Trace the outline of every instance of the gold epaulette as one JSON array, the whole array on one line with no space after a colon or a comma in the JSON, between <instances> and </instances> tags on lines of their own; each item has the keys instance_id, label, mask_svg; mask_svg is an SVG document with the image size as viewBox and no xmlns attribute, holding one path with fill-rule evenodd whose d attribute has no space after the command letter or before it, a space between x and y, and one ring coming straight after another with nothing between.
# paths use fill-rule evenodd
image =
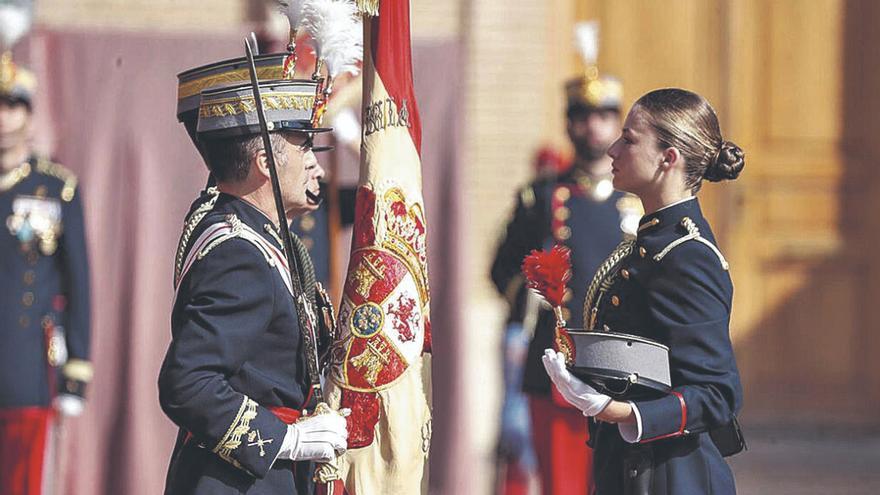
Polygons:
<instances>
[{"instance_id":1,"label":"gold epaulette","mask_svg":"<svg viewBox=\"0 0 880 495\"><path fill-rule=\"evenodd\" d=\"M676 247L690 240L695 240L709 247L718 258L724 271L729 269L729 264L718 248L710 241L701 235L698 228L693 220L688 217L684 217L681 222L681 225L686 228L687 234L671 242L662 250L653 257L654 261L659 262L672 250Z\"/></svg>"},{"instance_id":2,"label":"gold epaulette","mask_svg":"<svg viewBox=\"0 0 880 495\"><path fill-rule=\"evenodd\" d=\"M63 183L61 194L61 199L66 202L70 202L74 197L78 180L75 174L65 167L57 163L42 158L38 158L35 170L39 173L60 179Z\"/></svg>"},{"instance_id":3,"label":"gold epaulette","mask_svg":"<svg viewBox=\"0 0 880 495\"><path fill-rule=\"evenodd\" d=\"M20 182L30 175L32 168L29 161L25 161L20 165L6 172L0 174L0 193L6 192L16 186Z\"/></svg>"}]
</instances>

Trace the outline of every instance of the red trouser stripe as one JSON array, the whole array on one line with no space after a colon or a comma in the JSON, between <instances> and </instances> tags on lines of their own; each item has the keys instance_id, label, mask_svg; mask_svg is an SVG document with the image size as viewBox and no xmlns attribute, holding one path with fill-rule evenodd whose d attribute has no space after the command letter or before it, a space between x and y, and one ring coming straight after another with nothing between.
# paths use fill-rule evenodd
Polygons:
<instances>
[{"instance_id":1,"label":"red trouser stripe","mask_svg":"<svg viewBox=\"0 0 880 495\"><path fill-rule=\"evenodd\" d=\"M0 494L41 495L45 448L47 440L48 426L53 414L51 408L30 407L13 409L0 410Z\"/></svg>"},{"instance_id":2,"label":"red trouser stripe","mask_svg":"<svg viewBox=\"0 0 880 495\"><path fill-rule=\"evenodd\" d=\"M529 395L529 401L534 447L538 460L542 489L542 493L557 495L582 495L590 492L592 481L592 450L586 444L589 437L587 429L587 420L579 410L572 408L566 408L556 405L551 397Z\"/></svg>"}]
</instances>

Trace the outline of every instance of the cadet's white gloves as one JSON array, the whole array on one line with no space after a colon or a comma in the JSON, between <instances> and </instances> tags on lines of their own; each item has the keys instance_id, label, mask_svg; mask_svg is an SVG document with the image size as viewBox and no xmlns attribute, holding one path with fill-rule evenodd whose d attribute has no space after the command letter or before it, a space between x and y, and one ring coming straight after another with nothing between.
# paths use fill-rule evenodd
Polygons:
<instances>
[{"instance_id":1,"label":"cadet's white gloves","mask_svg":"<svg viewBox=\"0 0 880 495\"><path fill-rule=\"evenodd\" d=\"M348 433L345 418L351 413L350 409L343 409L338 412L313 415L288 426L288 432L284 439L279 457L295 461L313 460L319 462L329 462L346 451Z\"/></svg>"},{"instance_id":2,"label":"cadet's white gloves","mask_svg":"<svg viewBox=\"0 0 880 495\"><path fill-rule=\"evenodd\" d=\"M544 366L550 378L564 398L570 403L582 411L585 416L594 416L603 411L611 401L611 397L597 392L594 388L575 377L566 369L564 355L551 349L546 349L542 358Z\"/></svg>"},{"instance_id":3,"label":"cadet's white gloves","mask_svg":"<svg viewBox=\"0 0 880 495\"><path fill-rule=\"evenodd\" d=\"M63 415L69 417L76 417L81 415L84 409L84 399L78 396L71 394L60 394L54 398L53 403L55 409Z\"/></svg>"}]
</instances>

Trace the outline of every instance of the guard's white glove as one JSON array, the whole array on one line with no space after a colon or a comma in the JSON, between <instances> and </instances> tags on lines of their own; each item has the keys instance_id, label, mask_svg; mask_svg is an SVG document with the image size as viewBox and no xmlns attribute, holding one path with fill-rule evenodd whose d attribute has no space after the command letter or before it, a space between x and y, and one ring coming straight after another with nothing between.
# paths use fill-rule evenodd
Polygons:
<instances>
[{"instance_id":1,"label":"guard's white glove","mask_svg":"<svg viewBox=\"0 0 880 495\"><path fill-rule=\"evenodd\" d=\"M54 408L62 415L68 417L76 417L81 415L84 409L84 398L70 394L60 394L54 398L53 403Z\"/></svg>"},{"instance_id":2,"label":"guard's white glove","mask_svg":"<svg viewBox=\"0 0 880 495\"><path fill-rule=\"evenodd\" d=\"M612 400L609 396L597 392L594 388L573 376L566 368L564 355L551 349L546 349L542 358L544 366L550 378L566 401L581 410L585 416L594 416L602 412Z\"/></svg>"},{"instance_id":3,"label":"guard's white glove","mask_svg":"<svg viewBox=\"0 0 880 495\"><path fill-rule=\"evenodd\" d=\"M347 442L348 432L345 418L351 413L350 409L342 409L338 411L313 415L288 426L288 431L285 437L279 457L295 461L313 460L319 462L330 462L347 450Z\"/></svg>"}]
</instances>

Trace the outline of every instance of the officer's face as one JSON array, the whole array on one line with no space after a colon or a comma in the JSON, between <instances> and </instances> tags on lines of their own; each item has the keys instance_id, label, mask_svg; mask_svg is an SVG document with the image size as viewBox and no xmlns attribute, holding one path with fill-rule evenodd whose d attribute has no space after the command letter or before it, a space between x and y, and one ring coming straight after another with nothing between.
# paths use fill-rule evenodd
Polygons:
<instances>
[{"instance_id":1,"label":"officer's face","mask_svg":"<svg viewBox=\"0 0 880 495\"><path fill-rule=\"evenodd\" d=\"M612 110L582 110L571 113L567 120L567 132L578 156L588 160L594 160L603 156L615 138L620 125L619 112Z\"/></svg>"},{"instance_id":2,"label":"officer's face","mask_svg":"<svg viewBox=\"0 0 880 495\"><path fill-rule=\"evenodd\" d=\"M17 102L11 102L4 99L0 99L0 150L8 149L24 143L27 139L29 135L31 113L27 106L23 103Z\"/></svg>"},{"instance_id":3,"label":"officer's face","mask_svg":"<svg viewBox=\"0 0 880 495\"><path fill-rule=\"evenodd\" d=\"M645 118L642 110L636 106L629 113L624 123L622 135L609 147L608 154L612 159L613 184L616 189L642 196L657 186L660 178L660 165L663 161L663 152L659 146L657 137Z\"/></svg>"},{"instance_id":4,"label":"officer's face","mask_svg":"<svg viewBox=\"0 0 880 495\"><path fill-rule=\"evenodd\" d=\"M294 217L317 209L320 204L320 186L319 182L324 176L325 172L318 162L312 150L312 140L310 135L299 133L285 133L285 141L284 160L286 164L282 167L279 179L284 196L286 210L289 216Z\"/></svg>"}]
</instances>

